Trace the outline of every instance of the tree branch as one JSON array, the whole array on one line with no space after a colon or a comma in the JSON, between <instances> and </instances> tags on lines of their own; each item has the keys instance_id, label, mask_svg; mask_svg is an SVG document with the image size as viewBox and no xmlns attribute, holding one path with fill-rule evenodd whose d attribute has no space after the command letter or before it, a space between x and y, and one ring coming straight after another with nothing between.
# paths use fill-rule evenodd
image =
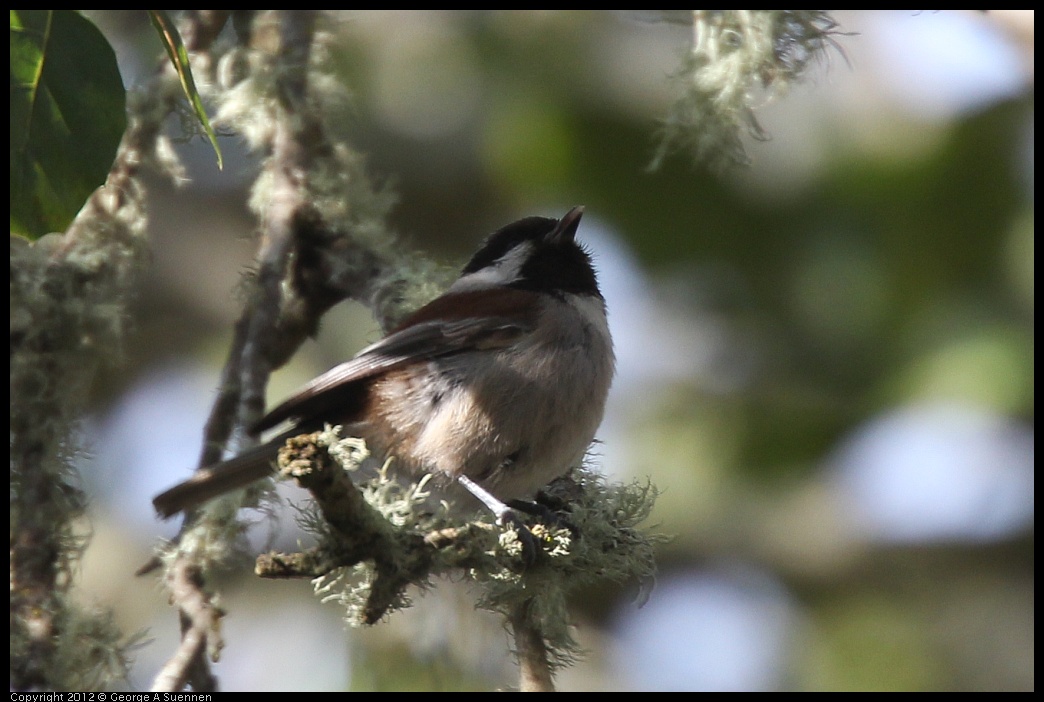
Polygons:
<instances>
[{"instance_id":1,"label":"tree branch","mask_svg":"<svg viewBox=\"0 0 1044 702\"><path fill-rule=\"evenodd\" d=\"M538 625L533 621L529 613L532 602L527 601L515 607L509 617L509 624L513 634L515 645L515 651L520 670L519 691L524 692L555 692L544 636Z\"/></svg>"},{"instance_id":2,"label":"tree branch","mask_svg":"<svg viewBox=\"0 0 1044 702\"><path fill-rule=\"evenodd\" d=\"M190 683L196 692L217 692L217 681L210 671L206 659L206 649L210 633L218 631L219 622L224 612L214 606L204 588L202 571L186 559L178 559L167 573L167 581L172 599L178 603L181 626L181 641L178 648L154 679L151 692L177 692Z\"/></svg>"}]
</instances>

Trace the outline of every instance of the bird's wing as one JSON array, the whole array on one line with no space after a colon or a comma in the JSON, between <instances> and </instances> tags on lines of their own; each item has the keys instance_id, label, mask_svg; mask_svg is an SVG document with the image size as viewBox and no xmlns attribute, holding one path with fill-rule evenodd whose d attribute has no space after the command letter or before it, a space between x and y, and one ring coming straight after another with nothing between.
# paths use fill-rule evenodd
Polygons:
<instances>
[{"instance_id":1,"label":"bird's wing","mask_svg":"<svg viewBox=\"0 0 1044 702\"><path fill-rule=\"evenodd\" d=\"M412 315L397 330L363 350L352 359L333 368L312 380L270 411L251 430L257 433L273 427L286 419L336 421L338 415L350 414L350 406L361 397L365 388L364 381L382 373L414 363L469 351L501 348L510 344L532 329L532 315L506 314L516 312L520 299L518 294L499 296L487 291L482 295L481 315L447 319L446 308L463 309L467 306L447 304L446 297L440 298ZM498 303L505 314L493 314ZM501 296L504 301L497 303L491 300ZM471 297L475 293L463 293L460 297ZM330 418L318 416L329 412ZM511 293L525 293L521 291L507 291Z\"/></svg>"}]
</instances>

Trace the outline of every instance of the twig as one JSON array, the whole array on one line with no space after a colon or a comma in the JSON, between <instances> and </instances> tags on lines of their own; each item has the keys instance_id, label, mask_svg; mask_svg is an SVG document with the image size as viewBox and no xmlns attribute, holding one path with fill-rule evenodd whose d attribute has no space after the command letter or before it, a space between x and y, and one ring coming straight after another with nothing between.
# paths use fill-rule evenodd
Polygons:
<instances>
[{"instance_id":1,"label":"twig","mask_svg":"<svg viewBox=\"0 0 1044 702\"><path fill-rule=\"evenodd\" d=\"M543 634L529 613L531 600L527 600L514 608L509 618L509 623L514 636L515 650L520 669L520 680L519 689L523 692L554 692L555 690Z\"/></svg>"},{"instance_id":2,"label":"twig","mask_svg":"<svg viewBox=\"0 0 1044 702\"><path fill-rule=\"evenodd\" d=\"M180 554L167 572L167 581L173 601L177 602L181 621L181 641L178 648L161 670L154 680L151 688L153 692L173 692L182 690L190 681L194 690L200 692L217 691L217 681L210 672L205 656L209 634L218 630L218 622L224 613L212 605L209 595L204 590L202 572L185 554Z\"/></svg>"}]
</instances>

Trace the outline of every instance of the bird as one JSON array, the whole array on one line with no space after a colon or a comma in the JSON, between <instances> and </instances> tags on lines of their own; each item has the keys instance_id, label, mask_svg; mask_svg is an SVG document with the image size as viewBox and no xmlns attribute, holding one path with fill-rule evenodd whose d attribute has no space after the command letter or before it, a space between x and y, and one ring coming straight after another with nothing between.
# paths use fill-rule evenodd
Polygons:
<instances>
[{"instance_id":1,"label":"bird","mask_svg":"<svg viewBox=\"0 0 1044 702\"><path fill-rule=\"evenodd\" d=\"M325 424L342 426L346 434L364 438L372 453L394 457L393 467L411 480L431 473L437 485L459 485L503 522L515 515L511 505L531 498L541 488L581 462L603 418L615 364L606 307L589 251L575 239L584 208L578 205L559 218L525 217L490 234L446 292L406 317L383 338L304 385L248 428L255 436L289 422L290 428L240 455L197 471L192 477L154 497L153 505L160 516L167 518L272 474L278 449L288 437L320 430Z\"/></svg>"}]
</instances>

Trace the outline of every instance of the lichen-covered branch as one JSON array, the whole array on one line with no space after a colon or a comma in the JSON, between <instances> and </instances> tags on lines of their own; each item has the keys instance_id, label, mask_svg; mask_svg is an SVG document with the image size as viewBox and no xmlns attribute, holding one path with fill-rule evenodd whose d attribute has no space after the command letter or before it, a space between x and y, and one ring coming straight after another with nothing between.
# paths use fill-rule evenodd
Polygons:
<instances>
[{"instance_id":1,"label":"lichen-covered branch","mask_svg":"<svg viewBox=\"0 0 1044 702\"><path fill-rule=\"evenodd\" d=\"M10 417L11 483L11 689L88 690L124 676L127 664L118 632L108 613L93 612L70 602L69 594L85 539L74 531L73 522L86 505L69 461L78 451L74 431L96 371L104 365L119 362L130 321L129 306L147 262L145 192L139 177L144 168L171 176L175 171L162 134L163 119L173 111L178 88L168 75L158 73L145 90L128 93L128 126L104 187L94 192L65 233L50 233L32 245L19 237L11 237L11 308Z\"/></svg>"},{"instance_id":2,"label":"lichen-covered branch","mask_svg":"<svg viewBox=\"0 0 1044 702\"><path fill-rule=\"evenodd\" d=\"M362 467L370 460L360 439L340 439L336 428L290 439L279 454L281 472L312 492L318 512L305 514L301 525L318 536L319 545L297 554L269 553L258 558L255 571L264 578L309 577L324 600L344 607L348 623L368 626L408 604L407 587L427 588L433 577L445 575L472 580L480 590L478 606L502 614L513 630L523 689L552 689L552 672L575 659L579 651L570 631L566 601L570 592L595 582L651 581L655 571L653 548L658 539L637 526L647 517L656 493L649 485L610 485L595 474L581 468L549 485L538 499L554 516L549 525L534 517L528 525L539 547L535 562L527 567L516 534L489 521L484 512L467 519L432 500L425 484L403 484L386 470L368 477Z\"/></svg>"}]
</instances>

